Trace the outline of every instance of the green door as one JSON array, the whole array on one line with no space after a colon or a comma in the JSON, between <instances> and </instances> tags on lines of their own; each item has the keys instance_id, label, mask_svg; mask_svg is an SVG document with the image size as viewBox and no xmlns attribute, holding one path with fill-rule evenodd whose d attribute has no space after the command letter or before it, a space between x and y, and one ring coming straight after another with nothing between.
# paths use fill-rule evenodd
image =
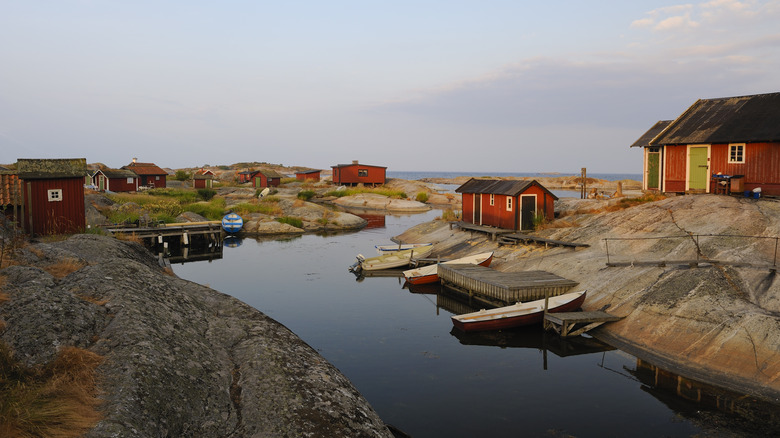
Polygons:
<instances>
[{"instance_id":1,"label":"green door","mask_svg":"<svg viewBox=\"0 0 780 438\"><path fill-rule=\"evenodd\" d=\"M647 189L659 189L660 187L659 183L660 177L660 153L656 151L648 152L647 172Z\"/></svg>"},{"instance_id":2,"label":"green door","mask_svg":"<svg viewBox=\"0 0 780 438\"><path fill-rule=\"evenodd\" d=\"M708 147L691 147L689 150L689 190L706 190L708 177L708 165L707 163Z\"/></svg>"},{"instance_id":3,"label":"green door","mask_svg":"<svg viewBox=\"0 0 780 438\"><path fill-rule=\"evenodd\" d=\"M258 187L262 187L262 181L260 177L255 177L255 187L260 188Z\"/></svg>"}]
</instances>

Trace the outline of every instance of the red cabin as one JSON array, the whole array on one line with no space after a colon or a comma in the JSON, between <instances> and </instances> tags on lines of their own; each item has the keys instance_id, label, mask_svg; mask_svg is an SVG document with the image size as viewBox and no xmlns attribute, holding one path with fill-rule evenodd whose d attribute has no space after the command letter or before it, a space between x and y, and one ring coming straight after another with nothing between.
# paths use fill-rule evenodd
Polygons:
<instances>
[{"instance_id":1,"label":"red cabin","mask_svg":"<svg viewBox=\"0 0 780 438\"><path fill-rule=\"evenodd\" d=\"M281 183L281 177L283 176L272 170L259 170L251 173L251 179L255 188L266 187L278 187Z\"/></svg>"},{"instance_id":2,"label":"red cabin","mask_svg":"<svg viewBox=\"0 0 780 438\"><path fill-rule=\"evenodd\" d=\"M780 93L709 99L700 99L675 120L658 122L631 146L644 148L644 165L643 186L644 190L657 190L663 192L692 193L740 193L758 188L766 195L780 195L780 108Z\"/></svg>"},{"instance_id":3,"label":"red cabin","mask_svg":"<svg viewBox=\"0 0 780 438\"><path fill-rule=\"evenodd\" d=\"M254 171L242 171L237 174L237 177L238 183L246 183L252 181L252 176L254 173Z\"/></svg>"},{"instance_id":4,"label":"red cabin","mask_svg":"<svg viewBox=\"0 0 780 438\"><path fill-rule=\"evenodd\" d=\"M92 178L92 183L100 191L127 192L137 191L139 184L139 176L130 170L122 169L101 169L96 171Z\"/></svg>"},{"instance_id":5,"label":"red cabin","mask_svg":"<svg viewBox=\"0 0 780 438\"><path fill-rule=\"evenodd\" d=\"M454 191L462 194L463 222L514 230L533 230L536 216L543 215L546 220L554 220L554 201L558 199L553 193L534 180L500 180L476 179L472 178Z\"/></svg>"},{"instance_id":6,"label":"red cabin","mask_svg":"<svg viewBox=\"0 0 780 438\"><path fill-rule=\"evenodd\" d=\"M155 188L165 188L167 184L167 172L153 163L138 163L134 158L132 163L121 168L130 170L137 174L140 179L140 185L143 186Z\"/></svg>"},{"instance_id":7,"label":"red cabin","mask_svg":"<svg viewBox=\"0 0 780 438\"><path fill-rule=\"evenodd\" d=\"M302 171L296 172L296 179L300 181L307 181L320 182L320 176L321 170L308 170L306 171Z\"/></svg>"},{"instance_id":8,"label":"red cabin","mask_svg":"<svg viewBox=\"0 0 780 438\"><path fill-rule=\"evenodd\" d=\"M22 225L24 229L35 235L67 234L81 232L86 226L84 189L85 175L87 175L86 158L77 159L18 159L17 164L17 177L21 180L23 212Z\"/></svg>"},{"instance_id":9,"label":"red cabin","mask_svg":"<svg viewBox=\"0 0 780 438\"><path fill-rule=\"evenodd\" d=\"M193 174L193 187L197 189L200 188L213 188L213 179L215 178L215 174L211 170L205 169L200 169Z\"/></svg>"},{"instance_id":10,"label":"red cabin","mask_svg":"<svg viewBox=\"0 0 780 438\"><path fill-rule=\"evenodd\" d=\"M384 184L386 180L386 167L361 164L356 160L349 164L340 164L332 167L332 180L335 185L354 185L361 184L375 186Z\"/></svg>"}]
</instances>

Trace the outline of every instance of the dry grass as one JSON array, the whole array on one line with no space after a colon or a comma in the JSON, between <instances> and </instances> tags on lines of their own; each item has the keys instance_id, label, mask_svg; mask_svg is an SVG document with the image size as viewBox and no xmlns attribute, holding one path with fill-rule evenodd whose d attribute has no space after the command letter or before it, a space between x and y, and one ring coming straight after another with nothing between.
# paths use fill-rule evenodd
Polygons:
<instances>
[{"instance_id":1,"label":"dry grass","mask_svg":"<svg viewBox=\"0 0 780 438\"><path fill-rule=\"evenodd\" d=\"M103 306L108 303L108 299L100 299L84 294L75 294L75 296L82 300L99 306Z\"/></svg>"},{"instance_id":2,"label":"dry grass","mask_svg":"<svg viewBox=\"0 0 780 438\"><path fill-rule=\"evenodd\" d=\"M143 244L143 239L139 237L136 233L117 233L116 232L115 237L119 240L138 243L139 244Z\"/></svg>"},{"instance_id":3,"label":"dry grass","mask_svg":"<svg viewBox=\"0 0 780 438\"><path fill-rule=\"evenodd\" d=\"M76 259L70 258L65 258L54 264L48 266L43 269L56 278L63 278L71 273L76 271L87 265L86 263Z\"/></svg>"},{"instance_id":4,"label":"dry grass","mask_svg":"<svg viewBox=\"0 0 780 438\"><path fill-rule=\"evenodd\" d=\"M453 210L451 209L447 209L442 212L442 216L435 218L435 220L450 221L455 221L460 219L459 215Z\"/></svg>"},{"instance_id":5,"label":"dry grass","mask_svg":"<svg viewBox=\"0 0 780 438\"><path fill-rule=\"evenodd\" d=\"M101 356L86 350L73 347L65 347L51 363L40 369L27 368L15 360L9 348L0 342L0 437L76 437L81 436L98 422L102 416L97 410L99 403L95 369L104 360Z\"/></svg>"}]
</instances>

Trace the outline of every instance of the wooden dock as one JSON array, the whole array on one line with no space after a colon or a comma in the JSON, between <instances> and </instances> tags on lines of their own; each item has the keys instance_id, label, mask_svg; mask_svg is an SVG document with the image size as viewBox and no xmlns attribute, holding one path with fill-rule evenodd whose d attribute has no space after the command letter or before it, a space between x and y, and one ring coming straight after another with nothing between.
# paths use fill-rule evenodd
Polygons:
<instances>
[{"instance_id":1,"label":"wooden dock","mask_svg":"<svg viewBox=\"0 0 780 438\"><path fill-rule=\"evenodd\" d=\"M513 230L505 229L494 227L478 225L460 221L455 224L451 223L449 228L452 228L454 224L462 230L466 230L474 232L478 232L488 234L491 236L491 240L496 241L498 236L505 234L513 233Z\"/></svg>"},{"instance_id":2,"label":"wooden dock","mask_svg":"<svg viewBox=\"0 0 780 438\"><path fill-rule=\"evenodd\" d=\"M166 253L169 246L180 247L198 246L199 247L222 246L225 234L222 229L220 221L167 224L148 227L106 227L106 231L115 235L122 234L140 239L153 253Z\"/></svg>"},{"instance_id":3,"label":"wooden dock","mask_svg":"<svg viewBox=\"0 0 780 438\"><path fill-rule=\"evenodd\" d=\"M546 248L549 246L568 247L573 249L589 247L590 245L586 244L550 239L525 234L515 233L510 233L506 234L499 234L498 241L499 245L515 245L519 243L527 243L531 242L539 244L543 244Z\"/></svg>"},{"instance_id":4,"label":"wooden dock","mask_svg":"<svg viewBox=\"0 0 780 438\"><path fill-rule=\"evenodd\" d=\"M545 313L543 324L545 329L554 331L562 337L571 337L580 335L607 322L617 321L623 318L603 311L583 311L581 312L573 312Z\"/></svg>"},{"instance_id":5,"label":"wooden dock","mask_svg":"<svg viewBox=\"0 0 780 438\"><path fill-rule=\"evenodd\" d=\"M501 305L513 304L519 301L529 301L543 299L547 296L556 296L567 292L579 283L545 271L502 272L490 268L477 265L445 264L440 264L437 271L442 284L447 287L471 296L476 295L497 302Z\"/></svg>"}]
</instances>

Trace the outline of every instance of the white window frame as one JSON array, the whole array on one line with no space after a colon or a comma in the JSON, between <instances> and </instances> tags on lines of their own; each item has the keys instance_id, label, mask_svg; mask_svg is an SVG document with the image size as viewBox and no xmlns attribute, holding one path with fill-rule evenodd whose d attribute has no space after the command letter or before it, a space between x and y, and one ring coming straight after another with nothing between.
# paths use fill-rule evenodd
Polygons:
<instances>
[{"instance_id":1,"label":"white window frame","mask_svg":"<svg viewBox=\"0 0 780 438\"><path fill-rule=\"evenodd\" d=\"M494 194L490 194L489 203L490 206L494 206L495 204Z\"/></svg>"},{"instance_id":2,"label":"white window frame","mask_svg":"<svg viewBox=\"0 0 780 438\"><path fill-rule=\"evenodd\" d=\"M729 143L728 160L728 164L745 164L745 150L746 148L745 143ZM734 154L731 152L741 149L741 153L739 154L742 160L734 160L733 158Z\"/></svg>"},{"instance_id":3,"label":"white window frame","mask_svg":"<svg viewBox=\"0 0 780 438\"><path fill-rule=\"evenodd\" d=\"M513 197L511 196L507 196L506 201L506 211L513 211Z\"/></svg>"},{"instance_id":4,"label":"white window frame","mask_svg":"<svg viewBox=\"0 0 780 438\"><path fill-rule=\"evenodd\" d=\"M132 177L128 177L127 179L127 183L129 184L133 184L134 182L134 178Z\"/></svg>"},{"instance_id":5,"label":"white window frame","mask_svg":"<svg viewBox=\"0 0 780 438\"><path fill-rule=\"evenodd\" d=\"M51 202L59 202L63 200L62 197L63 193L62 189L51 189L47 191L48 195L48 201Z\"/></svg>"}]
</instances>

